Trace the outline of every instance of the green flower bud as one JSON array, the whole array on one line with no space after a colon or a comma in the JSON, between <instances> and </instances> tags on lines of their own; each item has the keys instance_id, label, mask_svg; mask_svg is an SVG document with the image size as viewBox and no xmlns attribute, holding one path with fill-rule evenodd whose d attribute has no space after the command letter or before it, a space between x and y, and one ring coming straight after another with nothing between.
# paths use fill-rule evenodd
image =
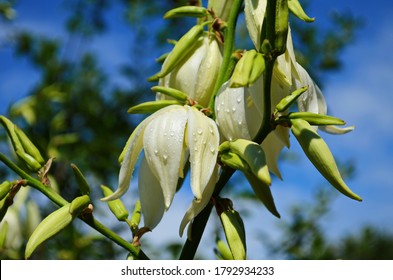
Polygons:
<instances>
[{"instance_id":1,"label":"green flower bud","mask_svg":"<svg viewBox=\"0 0 393 280\"><path fill-rule=\"evenodd\" d=\"M306 86L303 87L298 89L294 91L290 94L286 96L276 105L275 110L277 112L283 112L287 110L297 99L301 94L308 90L308 87Z\"/></svg>"},{"instance_id":2,"label":"green flower bud","mask_svg":"<svg viewBox=\"0 0 393 280\"><path fill-rule=\"evenodd\" d=\"M4 181L4 182L0 184L0 201L4 199L8 193L9 193L13 186L13 183L12 183L8 181Z\"/></svg>"},{"instance_id":3,"label":"green flower bud","mask_svg":"<svg viewBox=\"0 0 393 280\"><path fill-rule=\"evenodd\" d=\"M139 200L137 200L131 217L130 222L131 229L133 230L137 229L140 223L141 219L141 212L142 214L141 208L141 204Z\"/></svg>"},{"instance_id":4,"label":"green flower bud","mask_svg":"<svg viewBox=\"0 0 393 280\"><path fill-rule=\"evenodd\" d=\"M286 42L288 34L288 23L289 17L288 0L277 0L276 2L275 19L275 31L274 44L273 48L277 53L277 55L283 54L285 52L286 48Z\"/></svg>"},{"instance_id":5,"label":"green flower bud","mask_svg":"<svg viewBox=\"0 0 393 280\"><path fill-rule=\"evenodd\" d=\"M115 216L119 221L126 221L129 215L129 214L126 208L120 199L114 199L116 200L109 201L107 202L110 210ZM105 197L106 197L112 194L113 192L110 188L103 185L101 185L101 188Z\"/></svg>"},{"instance_id":6,"label":"green flower bud","mask_svg":"<svg viewBox=\"0 0 393 280\"><path fill-rule=\"evenodd\" d=\"M271 180L268 168L266 161L265 154L261 146L254 142L248 140L242 139L239 139L229 142L230 151L238 155L241 159L247 163L250 169L251 173L255 175L256 177L267 185L271 185Z\"/></svg>"},{"instance_id":7,"label":"green flower bud","mask_svg":"<svg viewBox=\"0 0 393 280\"><path fill-rule=\"evenodd\" d=\"M252 84L261 76L265 69L265 62L264 58L262 54L258 53L254 50L251 50L244 53L241 59L237 63L232 76L229 86L233 88L234 87L240 87L249 86Z\"/></svg>"},{"instance_id":8,"label":"green flower bud","mask_svg":"<svg viewBox=\"0 0 393 280\"><path fill-rule=\"evenodd\" d=\"M74 216L70 212L70 204L67 204L53 212L49 215L39 224L30 237L27 243L25 251L25 258L28 259L38 246L50 238L57 234L72 222Z\"/></svg>"},{"instance_id":9,"label":"green flower bud","mask_svg":"<svg viewBox=\"0 0 393 280\"><path fill-rule=\"evenodd\" d=\"M302 119L293 119L291 129L306 155L317 169L333 187L345 195L355 200L362 201L362 200L357 194L353 193L345 183L340 174L334 158L330 150L325 142L312 127L308 122Z\"/></svg>"},{"instance_id":10,"label":"green flower bud","mask_svg":"<svg viewBox=\"0 0 393 280\"><path fill-rule=\"evenodd\" d=\"M90 187L86 179L80 170L75 164L71 164L72 169L75 177L77 181L79 187L83 195L90 194Z\"/></svg>"},{"instance_id":11,"label":"green flower bud","mask_svg":"<svg viewBox=\"0 0 393 280\"><path fill-rule=\"evenodd\" d=\"M8 226L8 222L5 221L2 225L1 229L0 230L0 249L4 249L6 243L6 239L8 231L9 225Z\"/></svg>"},{"instance_id":12,"label":"green flower bud","mask_svg":"<svg viewBox=\"0 0 393 280\"><path fill-rule=\"evenodd\" d=\"M78 216L81 212L87 208L90 203L90 199L88 195L85 195L77 197L71 201L69 208L69 211L73 216L74 217Z\"/></svg>"},{"instance_id":13,"label":"green flower bud","mask_svg":"<svg viewBox=\"0 0 393 280\"><path fill-rule=\"evenodd\" d=\"M158 100L156 101L150 101L139 104L130 108L126 111L130 114L146 114L153 113L165 107L172 105L186 105L176 100Z\"/></svg>"},{"instance_id":14,"label":"green flower bud","mask_svg":"<svg viewBox=\"0 0 393 280\"><path fill-rule=\"evenodd\" d=\"M222 163L231 168L238 170L240 170L245 173L250 172L250 168L247 163L243 160L242 160L240 156L232 152L228 151L227 151L222 154L221 155L220 159Z\"/></svg>"},{"instance_id":15,"label":"green flower bud","mask_svg":"<svg viewBox=\"0 0 393 280\"><path fill-rule=\"evenodd\" d=\"M326 125L344 125L345 123L346 122L338 118L331 116L314 113L308 112L292 112L285 116L291 120L297 119L301 119L308 122L311 125L315 125L319 126Z\"/></svg>"},{"instance_id":16,"label":"green flower bud","mask_svg":"<svg viewBox=\"0 0 393 280\"><path fill-rule=\"evenodd\" d=\"M216 253L216 257L217 255L218 259L227 260L233 260L233 257L231 252L229 248L225 242L223 240L219 239L216 242L216 248L217 246Z\"/></svg>"},{"instance_id":17,"label":"green flower bud","mask_svg":"<svg viewBox=\"0 0 393 280\"><path fill-rule=\"evenodd\" d=\"M179 17L194 17L199 18L206 17L208 14L207 9L203 7L191 6L180 6L182 7L175 8L167 12L164 16L165 19L167 19Z\"/></svg>"},{"instance_id":18,"label":"green flower bud","mask_svg":"<svg viewBox=\"0 0 393 280\"><path fill-rule=\"evenodd\" d=\"M288 7L291 12L297 17L302 20L306 22L311 22L315 21L315 18L310 18L304 11L299 1L297 0L288 0Z\"/></svg>"},{"instance_id":19,"label":"green flower bud","mask_svg":"<svg viewBox=\"0 0 393 280\"><path fill-rule=\"evenodd\" d=\"M22 130L16 126L14 128L17 135L22 145L25 152L31 156L42 165L46 164L45 163L45 161L43 158L41 154L37 148L30 140Z\"/></svg>"},{"instance_id":20,"label":"green flower bud","mask_svg":"<svg viewBox=\"0 0 393 280\"><path fill-rule=\"evenodd\" d=\"M10 138L16 154L20 160L24 162L29 169L34 172L38 171L45 163L45 161L41 155L39 151L35 146L20 128L19 128L8 119L4 116L0 116L0 121L6 130Z\"/></svg>"},{"instance_id":21,"label":"green flower bud","mask_svg":"<svg viewBox=\"0 0 393 280\"><path fill-rule=\"evenodd\" d=\"M238 212L233 209L230 205L227 209L217 209L220 219L222 225L224 230L227 242L234 260L246 260L246 237L245 233L244 224ZM220 213L218 212L223 211Z\"/></svg>"}]
</instances>

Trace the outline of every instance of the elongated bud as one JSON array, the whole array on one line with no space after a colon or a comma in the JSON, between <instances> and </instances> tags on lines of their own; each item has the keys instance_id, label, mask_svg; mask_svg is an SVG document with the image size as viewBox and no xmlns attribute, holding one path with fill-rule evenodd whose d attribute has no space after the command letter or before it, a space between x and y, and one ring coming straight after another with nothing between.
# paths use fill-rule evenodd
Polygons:
<instances>
[{"instance_id":1,"label":"elongated bud","mask_svg":"<svg viewBox=\"0 0 393 280\"><path fill-rule=\"evenodd\" d=\"M216 208L218 214L225 233L226 239L228 244L234 260L246 260L246 237L245 233L244 224L238 212L233 209L231 205L224 202L218 202L219 204Z\"/></svg>"},{"instance_id":2,"label":"elongated bud","mask_svg":"<svg viewBox=\"0 0 393 280\"><path fill-rule=\"evenodd\" d=\"M73 216L70 212L70 204L67 204L53 212L49 215L39 224L30 237L27 243L25 251L25 258L28 259L38 246L47 240L54 236L62 230L72 222Z\"/></svg>"},{"instance_id":3,"label":"elongated bud","mask_svg":"<svg viewBox=\"0 0 393 280\"><path fill-rule=\"evenodd\" d=\"M164 77L168 74L181 62L183 58L185 58L198 42L201 37L203 33L203 25L195 25L184 35L180 39L176 44L171 52L168 56L160 72L154 76L157 78L161 78Z\"/></svg>"},{"instance_id":4,"label":"elongated bud","mask_svg":"<svg viewBox=\"0 0 393 280\"><path fill-rule=\"evenodd\" d=\"M16 133L25 152L35 159L36 161L42 165L46 164L45 163L45 161L43 158L41 154L37 148L30 140L26 135L19 127L15 126L14 128Z\"/></svg>"},{"instance_id":5,"label":"elongated bud","mask_svg":"<svg viewBox=\"0 0 393 280\"><path fill-rule=\"evenodd\" d=\"M90 187L85 177L80 170L75 164L71 164L72 169L74 174L77 181L77 183L83 195L90 194Z\"/></svg>"},{"instance_id":6,"label":"elongated bud","mask_svg":"<svg viewBox=\"0 0 393 280\"><path fill-rule=\"evenodd\" d=\"M280 215L275 205L274 199L271 192L270 186L268 185L253 174L249 173L249 174L245 173L245 175L254 192L257 197L264 205L268 211L278 218L280 218Z\"/></svg>"},{"instance_id":7,"label":"elongated bud","mask_svg":"<svg viewBox=\"0 0 393 280\"><path fill-rule=\"evenodd\" d=\"M4 181L4 182L0 184L0 201L3 200L10 191L12 189L13 183L12 183L8 181Z\"/></svg>"},{"instance_id":8,"label":"elongated bud","mask_svg":"<svg viewBox=\"0 0 393 280\"><path fill-rule=\"evenodd\" d=\"M186 102L188 99L188 95L182 91L173 88L161 86L155 86L151 88L154 92L158 92L165 95L173 98L179 101Z\"/></svg>"},{"instance_id":9,"label":"elongated bud","mask_svg":"<svg viewBox=\"0 0 393 280\"><path fill-rule=\"evenodd\" d=\"M5 221L2 225L0 231L0 249L4 249L5 247L7 235L9 226L7 221Z\"/></svg>"},{"instance_id":10,"label":"elongated bud","mask_svg":"<svg viewBox=\"0 0 393 280\"><path fill-rule=\"evenodd\" d=\"M252 84L261 76L265 69L265 61L263 56L261 53L257 53L255 50L251 50L244 53L241 59L237 63L232 76L229 86L232 87L242 87L249 86Z\"/></svg>"},{"instance_id":11,"label":"elongated bud","mask_svg":"<svg viewBox=\"0 0 393 280\"><path fill-rule=\"evenodd\" d=\"M19 150L15 150L16 154L19 158L28 168L30 170L34 172L38 171L42 166L41 165L38 161L37 161L31 156L23 151Z\"/></svg>"},{"instance_id":12,"label":"elongated bud","mask_svg":"<svg viewBox=\"0 0 393 280\"><path fill-rule=\"evenodd\" d=\"M312 18L307 15L304 11L299 1L297 0L288 0L288 7L291 12L297 17L302 20L306 22L314 22L316 18Z\"/></svg>"},{"instance_id":13,"label":"elongated bud","mask_svg":"<svg viewBox=\"0 0 393 280\"><path fill-rule=\"evenodd\" d=\"M277 112L283 112L287 110L297 99L298 97L306 91L308 90L308 86L304 86L304 87L298 89L294 91L290 94L286 96L276 105L275 110Z\"/></svg>"},{"instance_id":14,"label":"elongated bud","mask_svg":"<svg viewBox=\"0 0 393 280\"><path fill-rule=\"evenodd\" d=\"M185 105L185 103L180 102L176 100L159 100L155 101L150 101L139 104L130 108L126 111L130 114L148 114L153 113L165 107L172 105Z\"/></svg>"},{"instance_id":15,"label":"elongated bud","mask_svg":"<svg viewBox=\"0 0 393 280\"><path fill-rule=\"evenodd\" d=\"M73 200L72 201L69 206L69 211L73 216L74 217L78 216L81 212L87 208L90 203L90 199L88 195L84 195L78 197Z\"/></svg>"},{"instance_id":16,"label":"elongated bud","mask_svg":"<svg viewBox=\"0 0 393 280\"><path fill-rule=\"evenodd\" d=\"M284 116L290 119L289 120L301 119L308 122L311 125L323 126L326 125L345 125L345 121L342 120L338 118L331 116L314 113L308 112L290 112L288 116Z\"/></svg>"},{"instance_id":17,"label":"elongated bud","mask_svg":"<svg viewBox=\"0 0 393 280\"><path fill-rule=\"evenodd\" d=\"M223 240L219 239L216 241L216 245L217 249L216 256L219 258L217 259L228 260L233 260L233 257L231 252L229 248L225 242Z\"/></svg>"},{"instance_id":18,"label":"elongated bud","mask_svg":"<svg viewBox=\"0 0 393 280\"><path fill-rule=\"evenodd\" d=\"M200 18L205 17L209 14L208 13L207 9L203 7L191 6L180 6L182 7L175 8L167 12L164 16L165 19L167 19L179 17L191 17Z\"/></svg>"},{"instance_id":19,"label":"elongated bud","mask_svg":"<svg viewBox=\"0 0 393 280\"><path fill-rule=\"evenodd\" d=\"M109 201L107 202L110 210L115 216L119 221L126 221L129 215L129 214L126 208L120 199L114 199L116 200ZM110 196L113 192L110 188L103 185L101 185L101 188L105 197Z\"/></svg>"},{"instance_id":20,"label":"elongated bud","mask_svg":"<svg viewBox=\"0 0 393 280\"><path fill-rule=\"evenodd\" d=\"M23 131L21 130L7 118L3 116L0 116L0 121L6 130L10 138L16 154L20 160L24 162L29 169L34 172L38 171L45 163L45 162L39 151L26 135L25 135Z\"/></svg>"},{"instance_id":21,"label":"elongated bud","mask_svg":"<svg viewBox=\"0 0 393 280\"><path fill-rule=\"evenodd\" d=\"M320 173L324 176L327 181L339 191L350 198L360 201L363 201L357 194L353 193L345 183L341 176L334 158L330 150L325 142L312 127L308 122L302 119L293 119L291 129L306 155Z\"/></svg>"},{"instance_id":22,"label":"elongated bud","mask_svg":"<svg viewBox=\"0 0 393 280\"><path fill-rule=\"evenodd\" d=\"M229 151L228 151L221 154L220 159L223 164L237 170L240 170L245 173L250 172L250 168L247 163L243 160L242 161L241 157L234 153Z\"/></svg>"},{"instance_id":23,"label":"elongated bud","mask_svg":"<svg viewBox=\"0 0 393 280\"><path fill-rule=\"evenodd\" d=\"M288 7L288 0L277 0L276 2L275 25L275 32L274 49L277 53L277 55L283 54L285 51L286 47L286 43L288 31L289 10Z\"/></svg>"},{"instance_id":24,"label":"elongated bud","mask_svg":"<svg viewBox=\"0 0 393 280\"><path fill-rule=\"evenodd\" d=\"M141 204L139 200L137 200L131 217L130 222L130 226L132 231L136 230L139 226L141 219Z\"/></svg>"},{"instance_id":25,"label":"elongated bud","mask_svg":"<svg viewBox=\"0 0 393 280\"><path fill-rule=\"evenodd\" d=\"M249 140L243 139L237 139L229 142L229 147L230 151L238 155L242 160L246 162L250 169L251 173L257 177L267 185L271 185L271 179L266 161L265 154L261 146L256 143Z\"/></svg>"}]
</instances>

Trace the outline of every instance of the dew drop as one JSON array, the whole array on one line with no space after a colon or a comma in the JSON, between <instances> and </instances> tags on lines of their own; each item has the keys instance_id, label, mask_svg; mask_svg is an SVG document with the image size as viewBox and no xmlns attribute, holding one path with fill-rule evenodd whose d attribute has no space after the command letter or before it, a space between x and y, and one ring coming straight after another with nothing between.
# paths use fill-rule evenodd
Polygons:
<instances>
[{"instance_id":1,"label":"dew drop","mask_svg":"<svg viewBox=\"0 0 393 280\"><path fill-rule=\"evenodd\" d=\"M237 103L241 103L242 99L243 98L239 97L237 99Z\"/></svg>"},{"instance_id":2,"label":"dew drop","mask_svg":"<svg viewBox=\"0 0 393 280\"><path fill-rule=\"evenodd\" d=\"M202 128L198 128L197 131L197 132L200 136L203 132Z\"/></svg>"},{"instance_id":3,"label":"dew drop","mask_svg":"<svg viewBox=\"0 0 393 280\"><path fill-rule=\"evenodd\" d=\"M234 107L236 106L232 107L232 111L235 112L236 111L236 107Z\"/></svg>"}]
</instances>

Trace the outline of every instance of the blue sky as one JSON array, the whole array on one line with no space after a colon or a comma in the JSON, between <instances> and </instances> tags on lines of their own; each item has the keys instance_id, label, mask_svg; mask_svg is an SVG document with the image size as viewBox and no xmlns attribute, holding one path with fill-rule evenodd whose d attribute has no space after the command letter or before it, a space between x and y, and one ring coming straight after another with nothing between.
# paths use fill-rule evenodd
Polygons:
<instances>
[{"instance_id":1,"label":"blue sky","mask_svg":"<svg viewBox=\"0 0 393 280\"><path fill-rule=\"evenodd\" d=\"M393 139L391 107L393 103L393 56L391 52L393 45L393 18L391 14L393 4L388 0L373 2L365 1L313 0L308 13L316 18L316 24L325 24L329 11L335 9L342 12L348 9L355 15L365 18L365 24L358 34L356 42L345 50L342 57L344 64L341 71L327 75L323 86L330 113L345 120L348 125L355 125L356 129L347 135L333 136L321 133L334 154L343 162L350 160L356 163L355 176L347 184L365 200L360 203L341 196L334 200L331 213L325 223L328 236L339 239L343 234L354 232L364 225L370 224L393 232L393 202L393 182L391 178L393 167L393 150L391 146ZM256 246L250 246L249 254L251 258L266 258L260 244L253 241L260 230L274 237L279 225L288 221L290 206L301 203L310 203L314 190L325 181L303 156L298 164L283 163L279 166L285 181L275 181L272 187L277 204L282 217L279 221L258 205L239 205L241 209L251 208L256 213L246 226L249 231L249 242ZM5 48L2 41L7 31L0 27L0 114L5 114L7 106L27 94L27 90L34 84L38 76L34 69L22 59L15 59L9 49ZM40 33L58 37L63 35L63 18L58 16L62 14L57 1L34 1L20 1L17 7L18 17L13 25L25 27ZM166 214L162 223L150 236L150 240L170 239L178 242L178 226L191 198L188 192L181 192L175 200L171 210ZM102 37L95 40L91 46L102 58L103 63L114 67L122 63L123 59L128 59L127 46L116 43L124 33L111 29L109 35L110 39ZM300 153L300 148L296 142L292 141L291 152ZM202 246L214 239L210 232L204 240ZM213 219L210 223L209 230L218 222ZM31 5L39 2L41 5Z\"/></svg>"}]
</instances>

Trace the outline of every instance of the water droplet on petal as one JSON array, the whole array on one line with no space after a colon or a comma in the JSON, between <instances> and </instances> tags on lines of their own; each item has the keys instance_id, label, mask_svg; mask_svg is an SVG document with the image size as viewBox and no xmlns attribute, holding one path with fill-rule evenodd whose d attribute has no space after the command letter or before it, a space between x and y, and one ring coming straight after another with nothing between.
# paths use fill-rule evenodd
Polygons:
<instances>
[{"instance_id":1,"label":"water droplet on petal","mask_svg":"<svg viewBox=\"0 0 393 280\"><path fill-rule=\"evenodd\" d=\"M200 136L203 132L202 128L198 128L197 132Z\"/></svg>"}]
</instances>

